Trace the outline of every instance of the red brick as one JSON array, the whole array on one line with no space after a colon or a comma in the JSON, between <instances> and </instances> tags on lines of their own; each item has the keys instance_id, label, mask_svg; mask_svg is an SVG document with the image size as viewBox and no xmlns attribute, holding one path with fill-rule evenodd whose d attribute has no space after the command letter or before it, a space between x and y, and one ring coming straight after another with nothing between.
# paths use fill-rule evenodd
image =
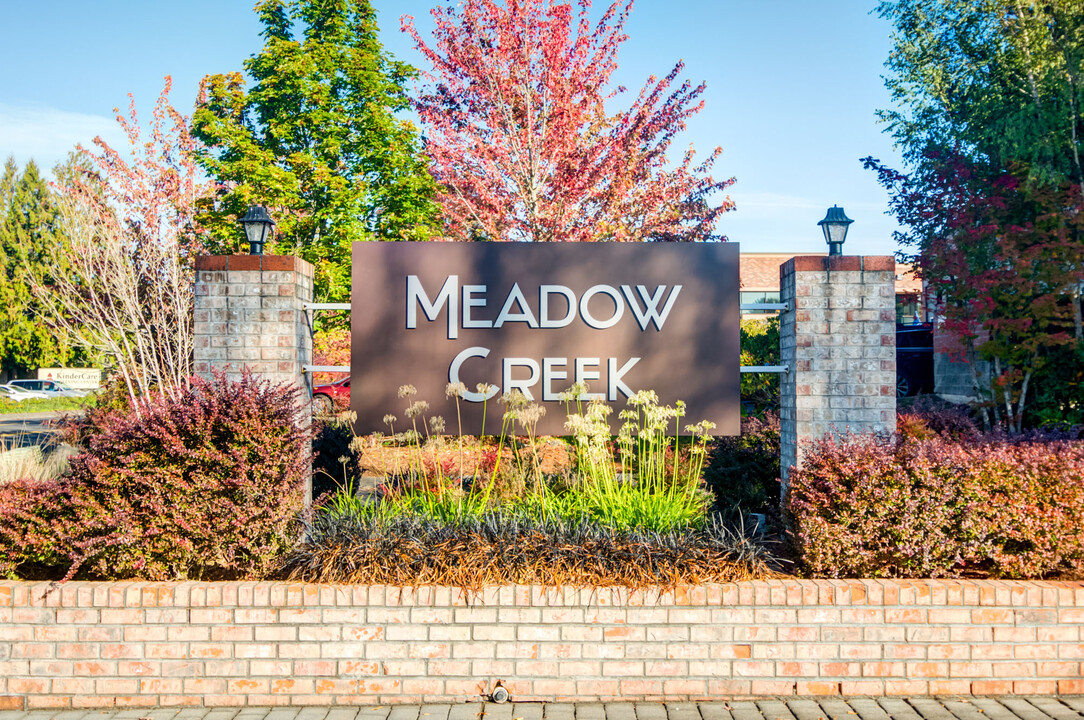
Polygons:
<instances>
[{"instance_id":1,"label":"red brick","mask_svg":"<svg viewBox=\"0 0 1084 720\"><path fill-rule=\"evenodd\" d=\"M839 682L816 681L798 681L796 684L796 695L837 695L841 694L841 686Z\"/></svg>"},{"instance_id":2,"label":"red brick","mask_svg":"<svg viewBox=\"0 0 1084 720\"><path fill-rule=\"evenodd\" d=\"M229 256L210 256L204 255L195 257L195 271L224 271L227 269Z\"/></svg>"},{"instance_id":3,"label":"red brick","mask_svg":"<svg viewBox=\"0 0 1084 720\"><path fill-rule=\"evenodd\" d=\"M139 684L139 693L147 695L180 695L183 690L183 681L178 678L164 679L166 678L147 678L141 680Z\"/></svg>"},{"instance_id":4,"label":"red brick","mask_svg":"<svg viewBox=\"0 0 1084 720\"><path fill-rule=\"evenodd\" d=\"M751 694L759 696L763 695L772 696L787 696L795 694L796 683L793 681L769 680L751 680Z\"/></svg>"},{"instance_id":5,"label":"red brick","mask_svg":"<svg viewBox=\"0 0 1084 720\"><path fill-rule=\"evenodd\" d=\"M923 680L898 680L890 679L885 681L885 695L923 695L927 694L928 688L928 682Z\"/></svg>"},{"instance_id":6,"label":"red brick","mask_svg":"<svg viewBox=\"0 0 1084 720\"><path fill-rule=\"evenodd\" d=\"M976 695L993 695L1012 694L1013 690L1013 682L1002 680L979 680L971 682L971 694Z\"/></svg>"},{"instance_id":7,"label":"red brick","mask_svg":"<svg viewBox=\"0 0 1084 720\"><path fill-rule=\"evenodd\" d=\"M860 663L854 662L827 662L820 665L822 676L831 677L858 677L861 673L861 667Z\"/></svg>"},{"instance_id":8,"label":"red brick","mask_svg":"<svg viewBox=\"0 0 1084 720\"><path fill-rule=\"evenodd\" d=\"M904 663L900 662L864 662L862 665L862 675L865 677L904 677Z\"/></svg>"},{"instance_id":9,"label":"red brick","mask_svg":"<svg viewBox=\"0 0 1084 720\"><path fill-rule=\"evenodd\" d=\"M884 681L862 680L841 681L841 692L845 695L880 695L884 694Z\"/></svg>"},{"instance_id":10,"label":"red brick","mask_svg":"<svg viewBox=\"0 0 1084 720\"><path fill-rule=\"evenodd\" d=\"M622 697L639 698L662 695L663 681L657 680L634 679L620 680L620 693Z\"/></svg>"},{"instance_id":11,"label":"red brick","mask_svg":"<svg viewBox=\"0 0 1084 720\"><path fill-rule=\"evenodd\" d=\"M1014 656L1019 659L1032 659L1051 660L1057 658L1059 650L1054 644L1018 644L1014 646ZM1066 646L1059 646L1063 652ZM1063 653L1061 657L1066 657Z\"/></svg>"},{"instance_id":12,"label":"red brick","mask_svg":"<svg viewBox=\"0 0 1084 720\"><path fill-rule=\"evenodd\" d=\"M114 696L114 702L116 707L142 707L147 708L157 706L157 699L152 696L128 695Z\"/></svg>"},{"instance_id":13,"label":"red brick","mask_svg":"<svg viewBox=\"0 0 1084 720\"><path fill-rule=\"evenodd\" d=\"M1037 662L1037 675L1040 677L1065 677L1069 678L1077 676L1080 670L1080 664L1072 661L1066 662Z\"/></svg>"},{"instance_id":14,"label":"red brick","mask_svg":"<svg viewBox=\"0 0 1084 720\"><path fill-rule=\"evenodd\" d=\"M988 662L969 662L951 661L949 664L949 677L954 678L990 678L993 674L992 665Z\"/></svg>"},{"instance_id":15,"label":"red brick","mask_svg":"<svg viewBox=\"0 0 1084 720\"><path fill-rule=\"evenodd\" d=\"M1054 694L1057 690L1057 681L1051 680L1018 681L1013 681L1013 694L1020 694L1036 695L1049 694Z\"/></svg>"},{"instance_id":16,"label":"red brick","mask_svg":"<svg viewBox=\"0 0 1084 720\"><path fill-rule=\"evenodd\" d=\"M971 680L952 680L934 679L929 681L929 693L933 695L964 695L970 693Z\"/></svg>"},{"instance_id":17,"label":"red brick","mask_svg":"<svg viewBox=\"0 0 1084 720\"><path fill-rule=\"evenodd\" d=\"M972 622L976 624L1012 624L1014 621L1014 613L1011 609L991 608L980 608L971 610Z\"/></svg>"},{"instance_id":18,"label":"red brick","mask_svg":"<svg viewBox=\"0 0 1084 720\"><path fill-rule=\"evenodd\" d=\"M269 693L270 681L266 679L259 679L245 678L243 679L231 679L227 681L227 692L231 695L241 695L257 693Z\"/></svg>"},{"instance_id":19,"label":"red brick","mask_svg":"<svg viewBox=\"0 0 1084 720\"><path fill-rule=\"evenodd\" d=\"M992 644L988 645L974 645L970 647L971 658L978 660L996 660L1011 659L1013 656L1013 647L1008 644Z\"/></svg>"},{"instance_id":20,"label":"red brick","mask_svg":"<svg viewBox=\"0 0 1084 720\"><path fill-rule=\"evenodd\" d=\"M24 710L24 699L22 696L14 695L0 695L0 710ZM10 604L10 595L8 599L8 604ZM10 594L10 588L5 588L9 592Z\"/></svg>"},{"instance_id":21,"label":"red brick","mask_svg":"<svg viewBox=\"0 0 1084 720\"><path fill-rule=\"evenodd\" d=\"M576 680L576 691L578 695L586 699L590 698L607 699L620 697L620 683L616 680ZM682 683L688 681L678 680L666 680L664 683L664 693L667 683Z\"/></svg>"},{"instance_id":22,"label":"red brick","mask_svg":"<svg viewBox=\"0 0 1084 720\"><path fill-rule=\"evenodd\" d=\"M1084 679L1058 680L1058 694L1079 694L1084 695Z\"/></svg>"}]
</instances>

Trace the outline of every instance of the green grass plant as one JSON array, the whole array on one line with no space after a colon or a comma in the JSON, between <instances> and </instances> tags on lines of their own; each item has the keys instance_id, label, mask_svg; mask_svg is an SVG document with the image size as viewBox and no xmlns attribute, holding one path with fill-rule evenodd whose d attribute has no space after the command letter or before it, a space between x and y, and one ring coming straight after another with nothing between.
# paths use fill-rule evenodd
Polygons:
<instances>
[{"instance_id":1,"label":"green grass plant","mask_svg":"<svg viewBox=\"0 0 1084 720\"><path fill-rule=\"evenodd\" d=\"M94 407L96 397L93 393L83 397L30 398L18 402L5 398L0 398L0 414L17 414L62 411L81 411L89 407Z\"/></svg>"}]
</instances>

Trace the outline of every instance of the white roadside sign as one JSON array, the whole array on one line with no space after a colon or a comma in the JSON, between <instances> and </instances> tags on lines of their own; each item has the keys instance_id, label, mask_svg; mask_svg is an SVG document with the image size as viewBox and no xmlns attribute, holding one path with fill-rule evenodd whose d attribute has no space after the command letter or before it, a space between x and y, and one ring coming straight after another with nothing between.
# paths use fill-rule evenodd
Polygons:
<instances>
[{"instance_id":1,"label":"white roadside sign","mask_svg":"<svg viewBox=\"0 0 1084 720\"><path fill-rule=\"evenodd\" d=\"M101 370L90 368L39 368L37 374L38 380L47 379L65 383L75 389L99 389L101 382Z\"/></svg>"}]
</instances>

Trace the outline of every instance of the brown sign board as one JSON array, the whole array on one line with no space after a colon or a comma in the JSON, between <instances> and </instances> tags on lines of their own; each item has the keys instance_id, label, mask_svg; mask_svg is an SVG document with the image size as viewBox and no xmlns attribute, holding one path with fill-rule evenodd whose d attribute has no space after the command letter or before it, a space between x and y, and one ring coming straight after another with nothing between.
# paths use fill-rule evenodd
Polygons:
<instances>
[{"instance_id":1,"label":"brown sign board","mask_svg":"<svg viewBox=\"0 0 1084 720\"><path fill-rule=\"evenodd\" d=\"M577 380L585 380L590 393L602 395L612 405L611 424L615 431L628 394L653 389L663 404L688 403L682 426L708 420L716 423L715 435L739 434L739 251L737 243L577 243L573 244L357 242L353 244L351 398L358 433L389 432L384 415L397 416L396 432L411 427L403 411L412 399L429 402L428 416L442 415L450 433L458 432L456 401L444 393L449 382L464 382L469 394L459 402L464 435L480 434L484 410L487 434L497 434L504 407L496 402L502 393L517 388L547 408L537 432L564 435L565 406L557 397ZM411 400L398 397L398 387L410 384L419 391ZM497 387L487 401L477 389L480 382Z\"/></svg>"}]
</instances>

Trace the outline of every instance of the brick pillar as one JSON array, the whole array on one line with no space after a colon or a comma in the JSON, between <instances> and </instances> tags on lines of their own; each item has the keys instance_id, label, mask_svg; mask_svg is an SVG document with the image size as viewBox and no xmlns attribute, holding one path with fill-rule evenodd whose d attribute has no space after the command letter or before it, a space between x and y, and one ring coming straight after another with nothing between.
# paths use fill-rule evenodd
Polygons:
<instances>
[{"instance_id":1,"label":"brick pillar","mask_svg":"<svg viewBox=\"0 0 1084 720\"><path fill-rule=\"evenodd\" d=\"M802 444L834 432L896 431L896 391L894 258L887 256L798 256L780 266L781 300L792 307L781 314L781 363L790 369L781 379L781 467L784 493L790 468L801 464Z\"/></svg>"},{"instance_id":2,"label":"brick pillar","mask_svg":"<svg viewBox=\"0 0 1084 720\"><path fill-rule=\"evenodd\" d=\"M194 328L194 365L196 374L209 378L213 369L224 371L230 379L239 379L243 368L267 378L274 383L290 383L307 390L307 380L301 366L311 364L312 343L303 304L313 301L313 266L299 258L288 256L252 255L229 255L225 256L201 256L196 259L196 274Z\"/></svg>"},{"instance_id":3,"label":"brick pillar","mask_svg":"<svg viewBox=\"0 0 1084 720\"><path fill-rule=\"evenodd\" d=\"M242 371L246 369L275 383L293 384L303 390L303 402L312 395L302 366L312 363L312 339L304 304L312 301L314 272L312 265L297 257L260 255L197 256L194 316L194 369L196 374L206 378L212 377L212 370L225 371L227 379L240 380ZM306 483L304 502L307 508L312 502L311 472ZM307 423L311 416L305 411L301 421Z\"/></svg>"}]
</instances>

